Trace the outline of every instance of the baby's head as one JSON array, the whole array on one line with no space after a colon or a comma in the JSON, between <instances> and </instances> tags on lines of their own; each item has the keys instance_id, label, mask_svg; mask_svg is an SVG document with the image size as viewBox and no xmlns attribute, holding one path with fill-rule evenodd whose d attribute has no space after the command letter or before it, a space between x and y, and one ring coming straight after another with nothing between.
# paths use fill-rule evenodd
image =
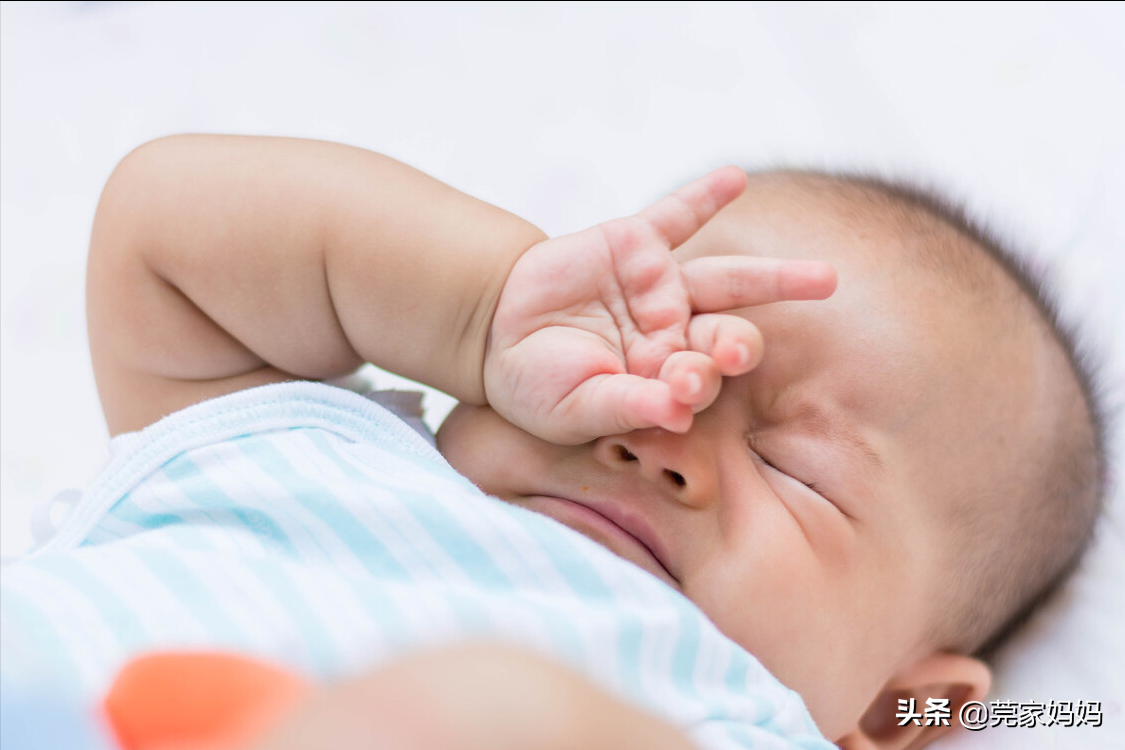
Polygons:
<instances>
[{"instance_id":1,"label":"baby's head","mask_svg":"<svg viewBox=\"0 0 1125 750\"><path fill-rule=\"evenodd\" d=\"M838 290L827 301L778 303L739 311L763 333L766 355L751 374L725 380L720 395L684 435L646 429L577 446L555 446L528 435L484 407L459 406L442 427L438 444L453 465L489 493L555 517L653 572L691 598L724 632L755 655L783 682L800 693L825 735L847 747L903 747L928 728L896 726L896 698L951 698L953 703L985 694L990 673L978 658L993 649L1075 564L1098 514L1105 476L1103 429L1084 373L1037 289L1007 255L955 213L920 194L870 180L782 172L756 175L743 195L675 252L684 258L723 253L828 260L838 270ZM630 532L615 533L582 512L584 504Z\"/></svg>"}]
</instances>

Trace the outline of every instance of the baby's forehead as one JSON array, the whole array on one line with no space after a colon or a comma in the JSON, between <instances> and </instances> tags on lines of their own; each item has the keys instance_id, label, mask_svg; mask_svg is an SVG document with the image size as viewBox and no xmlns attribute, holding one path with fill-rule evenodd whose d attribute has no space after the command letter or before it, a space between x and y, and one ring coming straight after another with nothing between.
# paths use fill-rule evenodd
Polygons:
<instances>
[{"instance_id":1,"label":"baby's forehead","mask_svg":"<svg viewBox=\"0 0 1125 750\"><path fill-rule=\"evenodd\" d=\"M681 260L710 255L744 255L773 258L828 261L834 265L842 283L840 291L847 291L846 285L869 284L898 266L907 269L911 234L884 211L867 207L846 194L808 184L806 179L793 179L788 174L753 175L743 194L720 212L694 236L675 252Z\"/></svg>"},{"instance_id":2,"label":"baby's forehead","mask_svg":"<svg viewBox=\"0 0 1125 750\"><path fill-rule=\"evenodd\" d=\"M980 235L961 214L934 199L930 205L917 195L896 195L891 188L810 173L774 172L751 175L746 191L678 251L682 258L713 254L735 254L779 258L825 260L835 265L839 281L835 302L846 298L879 299L880 304L871 309L929 328L940 321L949 331L999 329L1023 325L1039 317L1020 273L1014 271L988 237ZM892 303L897 299L904 303L896 311Z\"/></svg>"},{"instance_id":3,"label":"baby's forehead","mask_svg":"<svg viewBox=\"0 0 1125 750\"><path fill-rule=\"evenodd\" d=\"M950 241L956 239L957 230L922 208L864 184L853 184L823 175L788 172L751 174L746 191L715 217L716 233L733 244L732 252L781 257L814 257L826 259L877 262L882 265L912 262L929 244L938 243L941 251L951 250Z\"/></svg>"}]
</instances>

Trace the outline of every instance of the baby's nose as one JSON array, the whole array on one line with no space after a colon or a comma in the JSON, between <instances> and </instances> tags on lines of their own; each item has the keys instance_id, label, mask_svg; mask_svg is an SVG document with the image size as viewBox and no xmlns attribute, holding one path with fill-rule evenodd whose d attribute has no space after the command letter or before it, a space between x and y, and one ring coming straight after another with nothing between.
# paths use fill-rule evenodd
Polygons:
<instances>
[{"instance_id":1,"label":"baby's nose","mask_svg":"<svg viewBox=\"0 0 1125 750\"><path fill-rule=\"evenodd\" d=\"M694 507L704 507L714 495L717 487L713 457L709 457L700 445L693 445L689 437L657 428L598 438L594 447L594 454L597 460L610 469L635 472L682 503Z\"/></svg>"}]
</instances>

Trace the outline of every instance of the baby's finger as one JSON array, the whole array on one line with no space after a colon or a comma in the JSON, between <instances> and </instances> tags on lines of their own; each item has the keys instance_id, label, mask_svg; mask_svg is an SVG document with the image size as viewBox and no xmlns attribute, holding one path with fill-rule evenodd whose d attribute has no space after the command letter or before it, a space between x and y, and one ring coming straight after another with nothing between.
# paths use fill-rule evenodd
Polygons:
<instances>
[{"instance_id":1,"label":"baby's finger","mask_svg":"<svg viewBox=\"0 0 1125 750\"><path fill-rule=\"evenodd\" d=\"M657 230L672 249L680 245L744 190L748 178L741 168L729 166L715 171L683 187L640 212L637 217L647 222Z\"/></svg>"},{"instance_id":2,"label":"baby's finger","mask_svg":"<svg viewBox=\"0 0 1125 750\"><path fill-rule=\"evenodd\" d=\"M607 374L593 377L571 392L557 407L564 414L560 422L570 426L566 434L545 436L554 442L565 443L585 442L605 435L619 434L638 429L661 427L674 432L685 432L691 426L692 414L690 407L673 399L669 383L630 374Z\"/></svg>"},{"instance_id":3,"label":"baby's finger","mask_svg":"<svg viewBox=\"0 0 1125 750\"><path fill-rule=\"evenodd\" d=\"M673 398L690 407L693 413L697 413L711 404L718 395L723 380L718 365L707 355L698 351L680 351L672 354L667 358L661 368L659 378L668 384Z\"/></svg>"},{"instance_id":4,"label":"baby's finger","mask_svg":"<svg viewBox=\"0 0 1125 750\"><path fill-rule=\"evenodd\" d=\"M688 344L691 349L712 361L723 376L737 376L750 371L760 362L764 349L762 336L757 327L741 317L718 314L703 314L692 317L688 327Z\"/></svg>"},{"instance_id":5,"label":"baby's finger","mask_svg":"<svg viewBox=\"0 0 1125 750\"><path fill-rule=\"evenodd\" d=\"M819 261L785 260L744 256L709 256L688 261L681 265L681 272L691 298L693 310L700 313L716 312L786 300L811 300L828 298L836 288L836 272L830 264Z\"/></svg>"}]
</instances>

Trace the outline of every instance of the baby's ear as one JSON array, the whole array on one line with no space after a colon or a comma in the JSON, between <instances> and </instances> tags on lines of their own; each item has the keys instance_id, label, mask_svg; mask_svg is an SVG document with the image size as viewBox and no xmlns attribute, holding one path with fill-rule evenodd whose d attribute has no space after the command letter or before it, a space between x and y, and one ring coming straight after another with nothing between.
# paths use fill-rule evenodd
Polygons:
<instances>
[{"instance_id":1,"label":"baby's ear","mask_svg":"<svg viewBox=\"0 0 1125 750\"><path fill-rule=\"evenodd\" d=\"M966 702L983 700L991 686L991 673L987 665L974 658L956 654L936 653L914 663L891 678L861 718L856 728L835 743L843 750L917 750L957 726L960 709Z\"/></svg>"}]
</instances>

